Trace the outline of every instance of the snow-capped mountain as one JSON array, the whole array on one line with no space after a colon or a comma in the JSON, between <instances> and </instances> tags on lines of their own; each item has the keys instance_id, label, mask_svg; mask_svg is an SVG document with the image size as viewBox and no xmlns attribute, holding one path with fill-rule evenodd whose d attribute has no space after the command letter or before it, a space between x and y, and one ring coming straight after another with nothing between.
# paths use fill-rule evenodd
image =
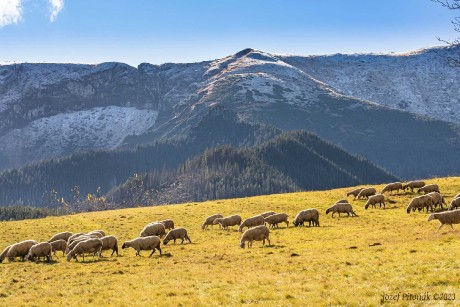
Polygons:
<instances>
[{"instance_id":1,"label":"snow-capped mountain","mask_svg":"<svg viewBox=\"0 0 460 307\"><path fill-rule=\"evenodd\" d=\"M96 148L115 148L149 142L185 133L209 112L210 107L218 105L236 112L242 121L266 123L284 129L307 129L355 154L360 154L398 175L422 174L426 175L446 173L451 169L449 163L436 168L427 164L415 164L420 157L416 152L424 152L424 159L448 159L460 148L459 127L460 68L452 65L447 58L460 49L446 48L428 49L406 54L374 55L288 56L247 49L222 59L198 63L153 65L145 63L136 68L120 63L105 63L97 65L59 64L17 64L0 66L0 168L16 167L28 162L58 156L80 150ZM390 141L397 136L399 144L415 146L414 152L405 152ZM419 142L420 133L425 133L423 140L437 146L428 146ZM409 173L414 164L418 166L418 173ZM436 132L436 138L429 132Z\"/></svg>"}]
</instances>

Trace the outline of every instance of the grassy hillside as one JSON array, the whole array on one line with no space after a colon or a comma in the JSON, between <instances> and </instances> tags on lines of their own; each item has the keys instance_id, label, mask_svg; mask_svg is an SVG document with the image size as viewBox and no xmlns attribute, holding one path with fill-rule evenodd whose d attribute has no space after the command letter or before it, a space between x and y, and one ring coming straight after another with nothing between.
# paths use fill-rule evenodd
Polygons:
<instances>
[{"instance_id":1,"label":"grassy hillside","mask_svg":"<svg viewBox=\"0 0 460 307\"><path fill-rule=\"evenodd\" d=\"M0 264L0 279L3 283L0 293L0 306L31 303L42 305L50 303L81 305L89 303L100 305L178 305L244 304L259 303L271 305L378 305L384 294L413 293L454 293L460 288L458 256L460 252L458 225L454 231L447 227L436 233L437 221L428 223L426 213L405 213L405 207L413 195L390 196L385 209L364 210L364 201L351 201L359 217L351 218L325 216L325 209L338 199L344 198L347 188L327 191L285 194L157 207L128 209L22 221L0 223L0 248L23 239L46 240L54 233L66 230L77 232L102 228L122 241L136 237L145 224L153 220L173 218L177 225L187 227L193 244L163 246L163 257L155 253L151 259L144 250L142 257L134 257L134 250L121 250L120 256L82 263L68 262L60 255L53 264L9 262ZM321 227L282 228L271 231L272 246L262 248L260 242L255 242L252 249L239 249L238 244L241 234L234 229L228 232L216 229L202 231L200 226L206 216L219 212L223 214L239 213L245 218L267 210L289 213L290 221L299 210L314 207L319 209ZM426 181L438 183L449 201L460 189L460 178L443 178Z\"/></svg>"}]
</instances>

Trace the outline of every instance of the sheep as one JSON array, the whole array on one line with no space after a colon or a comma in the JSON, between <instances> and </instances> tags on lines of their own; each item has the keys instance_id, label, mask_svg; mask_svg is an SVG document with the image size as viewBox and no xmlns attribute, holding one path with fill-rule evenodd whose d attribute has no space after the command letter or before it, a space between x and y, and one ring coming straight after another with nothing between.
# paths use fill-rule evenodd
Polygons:
<instances>
[{"instance_id":1,"label":"sheep","mask_svg":"<svg viewBox=\"0 0 460 307\"><path fill-rule=\"evenodd\" d=\"M418 189L417 193L425 192L424 193L426 194L432 192L440 192L439 190L439 186L436 184L429 184L431 185L426 185L419 189Z\"/></svg>"},{"instance_id":2,"label":"sheep","mask_svg":"<svg viewBox=\"0 0 460 307\"><path fill-rule=\"evenodd\" d=\"M62 240L60 239L67 241L72 235L72 233L70 232L62 232L57 234L56 234L51 237L52 238L47 241L50 243L55 241Z\"/></svg>"},{"instance_id":3,"label":"sheep","mask_svg":"<svg viewBox=\"0 0 460 307\"><path fill-rule=\"evenodd\" d=\"M248 248L252 247L253 241L263 241L263 247L265 244L265 240L269 241L268 242L268 245L270 245L269 232L269 228L263 225L259 226L257 226L253 228L246 230L243 234L240 241L240 247L243 248L245 247L245 242L248 242Z\"/></svg>"},{"instance_id":4,"label":"sheep","mask_svg":"<svg viewBox=\"0 0 460 307\"><path fill-rule=\"evenodd\" d=\"M420 180L416 181L411 181L403 185L403 190L410 189L412 193L414 192L413 189L416 188L420 188L424 186L425 186L425 182Z\"/></svg>"},{"instance_id":5,"label":"sheep","mask_svg":"<svg viewBox=\"0 0 460 307\"><path fill-rule=\"evenodd\" d=\"M426 208L428 213L428 209L432 209L433 203L433 198L427 195L421 195L423 196L414 197L410 202L406 209L406 213L410 213L411 209L414 212L417 208L419 211L424 209L422 208Z\"/></svg>"},{"instance_id":6,"label":"sheep","mask_svg":"<svg viewBox=\"0 0 460 307\"><path fill-rule=\"evenodd\" d=\"M202 229L204 230L208 228L209 225L213 226L213 221L217 218L223 218L223 215L219 214L215 214L206 218L206 219L202 225Z\"/></svg>"},{"instance_id":7,"label":"sheep","mask_svg":"<svg viewBox=\"0 0 460 307\"><path fill-rule=\"evenodd\" d=\"M262 215L258 215L245 219L239 226L238 231L241 233L244 227L247 227L248 229L255 226L264 225L264 223L265 221L263 216Z\"/></svg>"},{"instance_id":8,"label":"sheep","mask_svg":"<svg viewBox=\"0 0 460 307\"><path fill-rule=\"evenodd\" d=\"M101 240L103 245L102 246L101 252L105 250L112 250L111 256L116 252L118 258L118 241L116 237L114 236L105 236L99 239Z\"/></svg>"},{"instance_id":9,"label":"sheep","mask_svg":"<svg viewBox=\"0 0 460 307\"><path fill-rule=\"evenodd\" d=\"M163 220L159 222L162 223L165 227L165 229L172 230L170 229L174 229L174 221L170 219L166 219L168 220Z\"/></svg>"},{"instance_id":10,"label":"sheep","mask_svg":"<svg viewBox=\"0 0 460 307\"><path fill-rule=\"evenodd\" d=\"M275 212L273 211L269 211L265 212L260 214L260 215L265 218L271 215L275 214Z\"/></svg>"},{"instance_id":11,"label":"sheep","mask_svg":"<svg viewBox=\"0 0 460 307\"><path fill-rule=\"evenodd\" d=\"M358 216L353 210L351 204L347 203L337 203L327 209L326 211L326 215L330 212L332 212L332 218L335 213L339 213L339 217L340 217L340 213L347 213L347 217L348 215L349 217L351 212L352 216Z\"/></svg>"},{"instance_id":12,"label":"sheep","mask_svg":"<svg viewBox=\"0 0 460 307\"><path fill-rule=\"evenodd\" d=\"M48 263L53 258L51 257L52 249L51 244L48 242L42 242L34 245L30 248L26 258L31 261L35 260L36 257L38 262L41 256L42 257L46 258L46 259Z\"/></svg>"},{"instance_id":13,"label":"sheep","mask_svg":"<svg viewBox=\"0 0 460 307\"><path fill-rule=\"evenodd\" d=\"M286 227L288 227L289 223L288 219L288 215L284 213L280 213L272 215L271 215L265 218L265 223L269 224L272 228L278 228L278 224L283 222L286 223Z\"/></svg>"},{"instance_id":14,"label":"sheep","mask_svg":"<svg viewBox=\"0 0 460 307\"><path fill-rule=\"evenodd\" d=\"M156 224L150 224L146 225L142 231L140 233L139 237L153 236L157 236L161 237L165 235L166 234L165 227L163 224L159 223L154 223Z\"/></svg>"},{"instance_id":15,"label":"sheep","mask_svg":"<svg viewBox=\"0 0 460 307\"><path fill-rule=\"evenodd\" d=\"M458 198L453 199L448 207L448 210L453 210L459 207L460 207L460 197Z\"/></svg>"},{"instance_id":16,"label":"sheep","mask_svg":"<svg viewBox=\"0 0 460 307\"><path fill-rule=\"evenodd\" d=\"M428 217L428 221L435 219L439 220L440 224L440 225L437 230L437 231L441 230L439 229L446 224L451 226L452 229L454 229L452 224L456 224L460 223L460 210L456 210L452 211L449 211L437 213L433 213Z\"/></svg>"},{"instance_id":17,"label":"sheep","mask_svg":"<svg viewBox=\"0 0 460 307\"><path fill-rule=\"evenodd\" d=\"M86 235L90 235L97 236L99 238L101 238L105 236L106 235L104 231L100 230L93 230L93 231L86 233Z\"/></svg>"},{"instance_id":18,"label":"sheep","mask_svg":"<svg viewBox=\"0 0 460 307\"><path fill-rule=\"evenodd\" d=\"M401 182L397 182L393 183L390 183L385 186L380 193L381 194L385 193L386 192L390 192L391 195L394 190L396 190L398 194L399 192L399 190L402 189L403 186Z\"/></svg>"},{"instance_id":19,"label":"sheep","mask_svg":"<svg viewBox=\"0 0 460 307\"><path fill-rule=\"evenodd\" d=\"M181 244L183 244L185 239L189 241L189 243L192 243L187 233L187 230L184 228L175 228L177 229L170 230L167 234L163 240L163 244L166 245L169 241L173 240L174 244L176 243L176 239L182 239Z\"/></svg>"},{"instance_id":20,"label":"sheep","mask_svg":"<svg viewBox=\"0 0 460 307\"><path fill-rule=\"evenodd\" d=\"M453 199L460 198L460 193L458 194L454 197L455 198Z\"/></svg>"},{"instance_id":21,"label":"sheep","mask_svg":"<svg viewBox=\"0 0 460 307\"><path fill-rule=\"evenodd\" d=\"M242 218L238 215L234 215L230 216L222 218L216 218L213 222L214 225L218 224L220 225L222 229L226 229L229 230L229 227L232 226L238 225L238 227L241 223Z\"/></svg>"},{"instance_id":22,"label":"sheep","mask_svg":"<svg viewBox=\"0 0 460 307\"><path fill-rule=\"evenodd\" d=\"M128 248L130 247L136 250L136 256L140 256L140 251L143 250L152 250L152 253L148 256L151 257L155 251L155 249L159 249L160 255L162 254L161 247L161 239L157 236L148 236L146 237L141 237L134 239L133 240L124 242L122 246L122 249Z\"/></svg>"},{"instance_id":23,"label":"sheep","mask_svg":"<svg viewBox=\"0 0 460 307\"><path fill-rule=\"evenodd\" d=\"M357 197L357 199L364 198L370 198L368 197L376 194L376 189L372 187L368 187L370 188L365 188L361 191L359 193Z\"/></svg>"},{"instance_id":24,"label":"sheep","mask_svg":"<svg viewBox=\"0 0 460 307\"><path fill-rule=\"evenodd\" d=\"M355 200L356 198L359 194L364 188L358 188L356 189L355 189L351 191L347 192L346 196L347 195L348 198L351 195L355 196L354 197Z\"/></svg>"},{"instance_id":25,"label":"sheep","mask_svg":"<svg viewBox=\"0 0 460 307\"><path fill-rule=\"evenodd\" d=\"M295 217L293 221L294 226L303 226L305 221L309 221L309 227L312 221L314 226L320 226L319 223L319 212L317 209L313 208L314 209L309 209L300 211Z\"/></svg>"},{"instance_id":26,"label":"sheep","mask_svg":"<svg viewBox=\"0 0 460 307\"><path fill-rule=\"evenodd\" d=\"M93 253L93 255L98 254L99 258L100 257L101 251L103 245L102 241L98 238L93 238L85 241L81 241L68 253L67 257L67 261L70 261L72 258L78 261L77 256L82 256L83 262L84 260L84 254L87 253Z\"/></svg>"},{"instance_id":27,"label":"sheep","mask_svg":"<svg viewBox=\"0 0 460 307\"><path fill-rule=\"evenodd\" d=\"M51 245L52 251L56 257L56 252L59 251L63 251L63 257L66 251L67 247L68 246L66 241L62 239L61 239L59 240L58 240L51 242Z\"/></svg>"},{"instance_id":28,"label":"sheep","mask_svg":"<svg viewBox=\"0 0 460 307\"><path fill-rule=\"evenodd\" d=\"M32 246L38 243L37 241L33 240L26 240L21 242L11 245L8 252L6 256L11 263L12 260L13 262L16 257L20 257L22 261L24 261L27 254Z\"/></svg>"},{"instance_id":29,"label":"sheep","mask_svg":"<svg viewBox=\"0 0 460 307\"><path fill-rule=\"evenodd\" d=\"M0 255L0 262L1 264L6 257L9 250L11 246L12 245L10 245L6 247Z\"/></svg>"},{"instance_id":30,"label":"sheep","mask_svg":"<svg viewBox=\"0 0 460 307\"><path fill-rule=\"evenodd\" d=\"M96 235L82 235L84 236L80 236L72 240L70 244L69 242L66 250L67 255L79 242L85 241L91 239L98 239L100 238Z\"/></svg>"},{"instance_id":31,"label":"sheep","mask_svg":"<svg viewBox=\"0 0 460 307\"><path fill-rule=\"evenodd\" d=\"M375 208L377 203L381 204L380 205L380 209L382 207L382 203L384 208L385 208L385 203L384 201L385 199L383 194L377 194L370 197L369 198L365 205L365 209L367 210L369 206L373 206Z\"/></svg>"},{"instance_id":32,"label":"sheep","mask_svg":"<svg viewBox=\"0 0 460 307\"><path fill-rule=\"evenodd\" d=\"M443 195L437 192L432 192L425 195L432 197L433 201L434 208L438 207L436 206L439 205L440 205L441 208L443 208L443 204L446 204L445 199Z\"/></svg>"}]
</instances>

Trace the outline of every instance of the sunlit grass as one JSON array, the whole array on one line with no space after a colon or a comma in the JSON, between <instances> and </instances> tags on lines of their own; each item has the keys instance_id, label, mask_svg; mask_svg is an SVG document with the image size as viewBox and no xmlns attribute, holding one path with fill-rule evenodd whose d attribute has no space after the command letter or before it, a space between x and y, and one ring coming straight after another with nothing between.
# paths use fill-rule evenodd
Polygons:
<instances>
[{"instance_id":1,"label":"sunlit grass","mask_svg":"<svg viewBox=\"0 0 460 307\"><path fill-rule=\"evenodd\" d=\"M460 228L455 230L445 227L437 233L438 222L427 222L427 213L406 213L405 208L413 194L390 196L386 209L364 209L364 201L349 199L359 217L325 216L325 209L337 200L345 197L346 188L328 191L284 194L158 207L128 209L22 221L0 223L0 250L12 243L26 239L45 240L55 233L66 230L75 232L101 229L118 237L120 242L137 237L144 225L151 221L172 218L177 227L186 227L193 244L162 245L163 257L156 253L148 259L149 251L141 252L142 257L136 257L133 249L120 250L120 257L108 257L111 252L105 251L105 258L98 260L88 257L85 263L68 262L60 255L51 264L26 262L0 263L0 306L30 304L42 305L49 304L83 305L88 303L100 305L187 305L243 304L260 303L272 305L379 305L383 294L396 294L400 292L423 293L456 292L460 285L458 276L460 248L459 241ZM255 242L252 249L240 249L238 245L241 234L234 228L228 232L217 228L201 231L201 225L206 217L215 213L226 215L237 213L244 218L269 210L288 213L291 221L297 212L307 208L319 208L321 227L284 228L271 231L271 246L262 248L260 242ZM460 191L460 178L440 178L426 181L438 183L448 201Z\"/></svg>"}]
</instances>

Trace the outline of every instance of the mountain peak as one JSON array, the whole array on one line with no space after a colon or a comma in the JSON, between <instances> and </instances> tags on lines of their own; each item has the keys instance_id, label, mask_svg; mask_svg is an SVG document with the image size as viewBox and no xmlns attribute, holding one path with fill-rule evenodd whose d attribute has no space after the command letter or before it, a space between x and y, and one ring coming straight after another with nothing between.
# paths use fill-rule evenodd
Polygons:
<instances>
[{"instance_id":1,"label":"mountain peak","mask_svg":"<svg viewBox=\"0 0 460 307\"><path fill-rule=\"evenodd\" d=\"M240 51L235 54L235 57L242 57L252 52L256 51L256 50L251 48L248 48L244 49Z\"/></svg>"}]
</instances>

